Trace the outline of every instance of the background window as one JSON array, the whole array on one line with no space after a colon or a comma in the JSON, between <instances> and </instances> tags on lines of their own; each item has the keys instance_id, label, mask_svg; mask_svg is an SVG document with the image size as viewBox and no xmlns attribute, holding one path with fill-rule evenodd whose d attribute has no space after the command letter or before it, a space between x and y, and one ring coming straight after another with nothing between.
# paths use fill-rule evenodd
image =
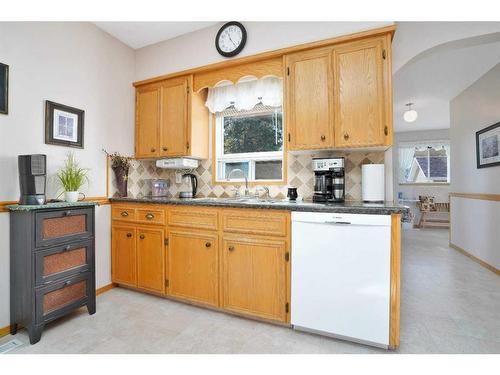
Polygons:
<instances>
[{"instance_id":1,"label":"background window","mask_svg":"<svg viewBox=\"0 0 500 375\"><path fill-rule=\"evenodd\" d=\"M432 141L434 142L416 143L408 143L400 144L399 149L399 182L403 184L420 183L450 183L450 150L449 141Z\"/></svg>"},{"instance_id":2,"label":"background window","mask_svg":"<svg viewBox=\"0 0 500 375\"><path fill-rule=\"evenodd\" d=\"M251 181L283 180L283 139L282 108L266 106L258 103L252 110L244 111L238 111L231 107L224 111L216 114L216 169L217 181L227 181L231 176L231 181L242 181L242 173L235 172L231 174L234 169L239 169Z\"/></svg>"}]
</instances>

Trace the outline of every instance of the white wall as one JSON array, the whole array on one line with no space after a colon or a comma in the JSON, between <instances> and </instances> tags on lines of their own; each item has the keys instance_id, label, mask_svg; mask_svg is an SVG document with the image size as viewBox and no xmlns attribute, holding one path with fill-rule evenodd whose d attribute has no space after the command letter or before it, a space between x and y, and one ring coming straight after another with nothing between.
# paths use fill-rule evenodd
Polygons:
<instances>
[{"instance_id":1,"label":"white wall","mask_svg":"<svg viewBox=\"0 0 500 375\"><path fill-rule=\"evenodd\" d=\"M476 158L475 135L477 131L500 121L500 64L498 64L472 85L451 101L450 110L451 125L450 132L451 146L453 155L451 161L452 176L451 187L451 192L468 193L500 194L500 166L480 169L476 169ZM451 242L497 268L500 268L499 224L500 216L500 203L492 201L484 201L461 198L453 198L451 205L452 216L451 227Z\"/></svg>"},{"instance_id":2,"label":"white wall","mask_svg":"<svg viewBox=\"0 0 500 375\"><path fill-rule=\"evenodd\" d=\"M222 61L227 59L219 55L215 48L215 37L222 23L216 25L136 50L136 80L140 80ZM393 24L393 22L243 22L248 34L247 44L243 50L236 58L295 45L329 38Z\"/></svg>"},{"instance_id":3,"label":"white wall","mask_svg":"<svg viewBox=\"0 0 500 375\"><path fill-rule=\"evenodd\" d=\"M61 164L67 152L73 150L82 167L90 168L90 186L83 191L89 196L104 196L106 192L105 179L105 158L101 149L129 154L133 153L134 93L131 83L134 77L134 51L90 23L0 23L0 62L10 65L9 98L9 115L0 115L0 201L18 200L19 196L17 165L17 154L45 153L48 157L48 173L51 177ZM44 100L50 100L85 110L85 121L84 150L44 144ZM97 287L110 283L110 221L109 206L96 208L96 247ZM9 234L8 213L0 213L0 328L9 324ZM48 188L49 198L57 196L57 187L51 179Z\"/></svg>"}]
</instances>

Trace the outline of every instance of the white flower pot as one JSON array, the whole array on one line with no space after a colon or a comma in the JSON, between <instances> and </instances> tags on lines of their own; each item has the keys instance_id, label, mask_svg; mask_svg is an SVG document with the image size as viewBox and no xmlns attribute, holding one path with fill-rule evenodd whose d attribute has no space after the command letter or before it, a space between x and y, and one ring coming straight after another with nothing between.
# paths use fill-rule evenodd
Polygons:
<instances>
[{"instance_id":1,"label":"white flower pot","mask_svg":"<svg viewBox=\"0 0 500 375\"><path fill-rule=\"evenodd\" d=\"M79 196L79 192L77 191L69 191L71 192L66 192L64 193L65 199L66 202L73 203L78 201Z\"/></svg>"}]
</instances>

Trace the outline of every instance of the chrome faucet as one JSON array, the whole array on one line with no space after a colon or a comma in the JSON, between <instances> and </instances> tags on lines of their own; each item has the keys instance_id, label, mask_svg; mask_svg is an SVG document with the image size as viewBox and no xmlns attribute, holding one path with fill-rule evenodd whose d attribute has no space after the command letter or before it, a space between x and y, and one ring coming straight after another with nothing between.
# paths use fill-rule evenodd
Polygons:
<instances>
[{"instance_id":1,"label":"chrome faucet","mask_svg":"<svg viewBox=\"0 0 500 375\"><path fill-rule=\"evenodd\" d=\"M263 190L264 192L264 199L270 199L270 191L268 187L264 186L256 188L255 193L256 198L259 198L259 190Z\"/></svg>"},{"instance_id":2,"label":"chrome faucet","mask_svg":"<svg viewBox=\"0 0 500 375\"><path fill-rule=\"evenodd\" d=\"M251 194L249 194L248 183L248 179L244 172L240 169L236 168L236 169L231 170L229 174L228 173L227 181L230 181L230 179L233 173L236 172L240 172L243 177L245 181L245 191L244 196L247 197Z\"/></svg>"}]
</instances>

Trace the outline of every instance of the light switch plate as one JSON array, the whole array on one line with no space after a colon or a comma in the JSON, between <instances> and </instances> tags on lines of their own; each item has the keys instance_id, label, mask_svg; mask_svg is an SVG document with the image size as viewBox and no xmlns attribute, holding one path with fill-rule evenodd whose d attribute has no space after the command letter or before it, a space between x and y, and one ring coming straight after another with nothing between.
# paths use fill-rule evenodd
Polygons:
<instances>
[{"instance_id":1,"label":"light switch plate","mask_svg":"<svg viewBox=\"0 0 500 375\"><path fill-rule=\"evenodd\" d=\"M177 184L183 183L182 182L182 174L180 172L176 172L175 175L175 180Z\"/></svg>"}]
</instances>

